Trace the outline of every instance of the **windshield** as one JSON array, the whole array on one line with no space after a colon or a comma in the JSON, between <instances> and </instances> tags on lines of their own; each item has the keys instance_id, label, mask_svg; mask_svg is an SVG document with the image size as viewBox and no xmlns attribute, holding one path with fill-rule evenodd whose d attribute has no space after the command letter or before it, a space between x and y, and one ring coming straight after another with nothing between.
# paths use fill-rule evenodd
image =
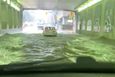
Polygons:
<instances>
[{"instance_id":1,"label":"windshield","mask_svg":"<svg viewBox=\"0 0 115 77\"><path fill-rule=\"evenodd\" d=\"M84 2L77 0L70 2L65 0L67 7L64 7L60 0L60 4L55 4L55 0L53 4L53 2L48 2L57 6L53 7L57 9L52 9L53 5L52 6L45 6L48 4L41 5L44 1L40 4L36 2L30 0L31 1L30 4L22 0L0 0L0 65L5 65L19 63L25 63L29 62L29 63L37 61L38 62L49 62L54 64L57 63L59 64L64 63L76 63L76 61L79 56L87 56L91 57L97 62L104 62L115 63L115 22L114 24L115 16L114 14L115 10L114 6L115 1L113 0L97 0L97 2L94 0L84 0ZM59 5L62 6L63 9L60 9ZM76 8L77 2L76 4L77 1L79 5ZM34 8L35 3L37 8ZM35 2L33 4L31 2ZM63 0L62 3L64 3ZM46 9L43 8L45 7Z\"/></svg>"}]
</instances>

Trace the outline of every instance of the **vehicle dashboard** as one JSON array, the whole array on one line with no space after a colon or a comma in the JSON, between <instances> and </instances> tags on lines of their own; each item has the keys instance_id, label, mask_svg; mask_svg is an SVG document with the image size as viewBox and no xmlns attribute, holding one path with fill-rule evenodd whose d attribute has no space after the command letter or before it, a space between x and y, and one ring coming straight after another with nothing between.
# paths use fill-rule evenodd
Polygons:
<instances>
[{"instance_id":1,"label":"vehicle dashboard","mask_svg":"<svg viewBox=\"0 0 115 77\"><path fill-rule=\"evenodd\" d=\"M10 75L1 75L0 77L115 77L115 74L111 74L99 73L36 73L34 74L24 74Z\"/></svg>"}]
</instances>

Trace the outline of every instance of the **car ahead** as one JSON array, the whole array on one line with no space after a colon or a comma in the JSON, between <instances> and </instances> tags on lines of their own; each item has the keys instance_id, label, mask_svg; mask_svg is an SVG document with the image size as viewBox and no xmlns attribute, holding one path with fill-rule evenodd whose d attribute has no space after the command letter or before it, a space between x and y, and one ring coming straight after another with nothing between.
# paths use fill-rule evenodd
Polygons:
<instances>
[{"instance_id":1,"label":"car ahead","mask_svg":"<svg viewBox=\"0 0 115 77\"><path fill-rule=\"evenodd\" d=\"M57 36L57 31L55 27L45 27L43 31L43 35L46 36Z\"/></svg>"}]
</instances>

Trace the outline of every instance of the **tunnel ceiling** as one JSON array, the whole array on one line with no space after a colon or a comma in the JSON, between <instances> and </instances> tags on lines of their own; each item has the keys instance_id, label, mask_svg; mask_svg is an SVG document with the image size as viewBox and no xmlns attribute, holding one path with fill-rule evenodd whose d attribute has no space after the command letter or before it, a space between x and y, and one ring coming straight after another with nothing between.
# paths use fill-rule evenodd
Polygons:
<instances>
[{"instance_id":1,"label":"tunnel ceiling","mask_svg":"<svg viewBox=\"0 0 115 77\"><path fill-rule=\"evenodd\" d=\"M77 8L78 6L88 0L22 0L22 2L21 3L24 9L44 9L48 10L46 9L51 10L49 9L58 10L74 10L76 6Z\"/></svg>"}]
</instances>

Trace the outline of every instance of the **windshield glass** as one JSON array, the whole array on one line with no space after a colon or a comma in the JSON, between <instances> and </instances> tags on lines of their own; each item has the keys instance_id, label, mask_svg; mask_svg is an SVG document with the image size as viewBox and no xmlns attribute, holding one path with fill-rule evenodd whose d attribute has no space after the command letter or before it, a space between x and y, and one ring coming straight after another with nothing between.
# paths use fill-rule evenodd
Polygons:
<instances>
[{"instance_id":1,"label":"windshield glass","mask_svg":"<svg viewBox=\"0 0 115 77\"><path fill-rule=\"evenodd\" d=\"M115 21L115 16L114 14L115 10L114 6L115 0L96 0L99 2L97 2L94 0L85 1L77 7L77 10L72 10L72 3L71 6L71 10L68 5L69 10L64 9L54 10L55 9L46 10L39 8L37 9L33 8L29 8L26 6L26 2L19 0L0 0L0 65L5 65L17 63L24 63L38 61L48 62L55 63L76 63L76 59L80 56L89 56L91 57L98 62L104 62L115 63L115 26L114 19ZM95 5L86 6L90 3L90 1L94 2L95 1ZM81 2L78 0L74 0L76 4L76 1ZM40 7L44 6L46 5L40 5L42 6ZM69 2L65 0L65 2ZM34 6L32 5L30 4L30 6Z\"/></svg>"}]
</instances>

